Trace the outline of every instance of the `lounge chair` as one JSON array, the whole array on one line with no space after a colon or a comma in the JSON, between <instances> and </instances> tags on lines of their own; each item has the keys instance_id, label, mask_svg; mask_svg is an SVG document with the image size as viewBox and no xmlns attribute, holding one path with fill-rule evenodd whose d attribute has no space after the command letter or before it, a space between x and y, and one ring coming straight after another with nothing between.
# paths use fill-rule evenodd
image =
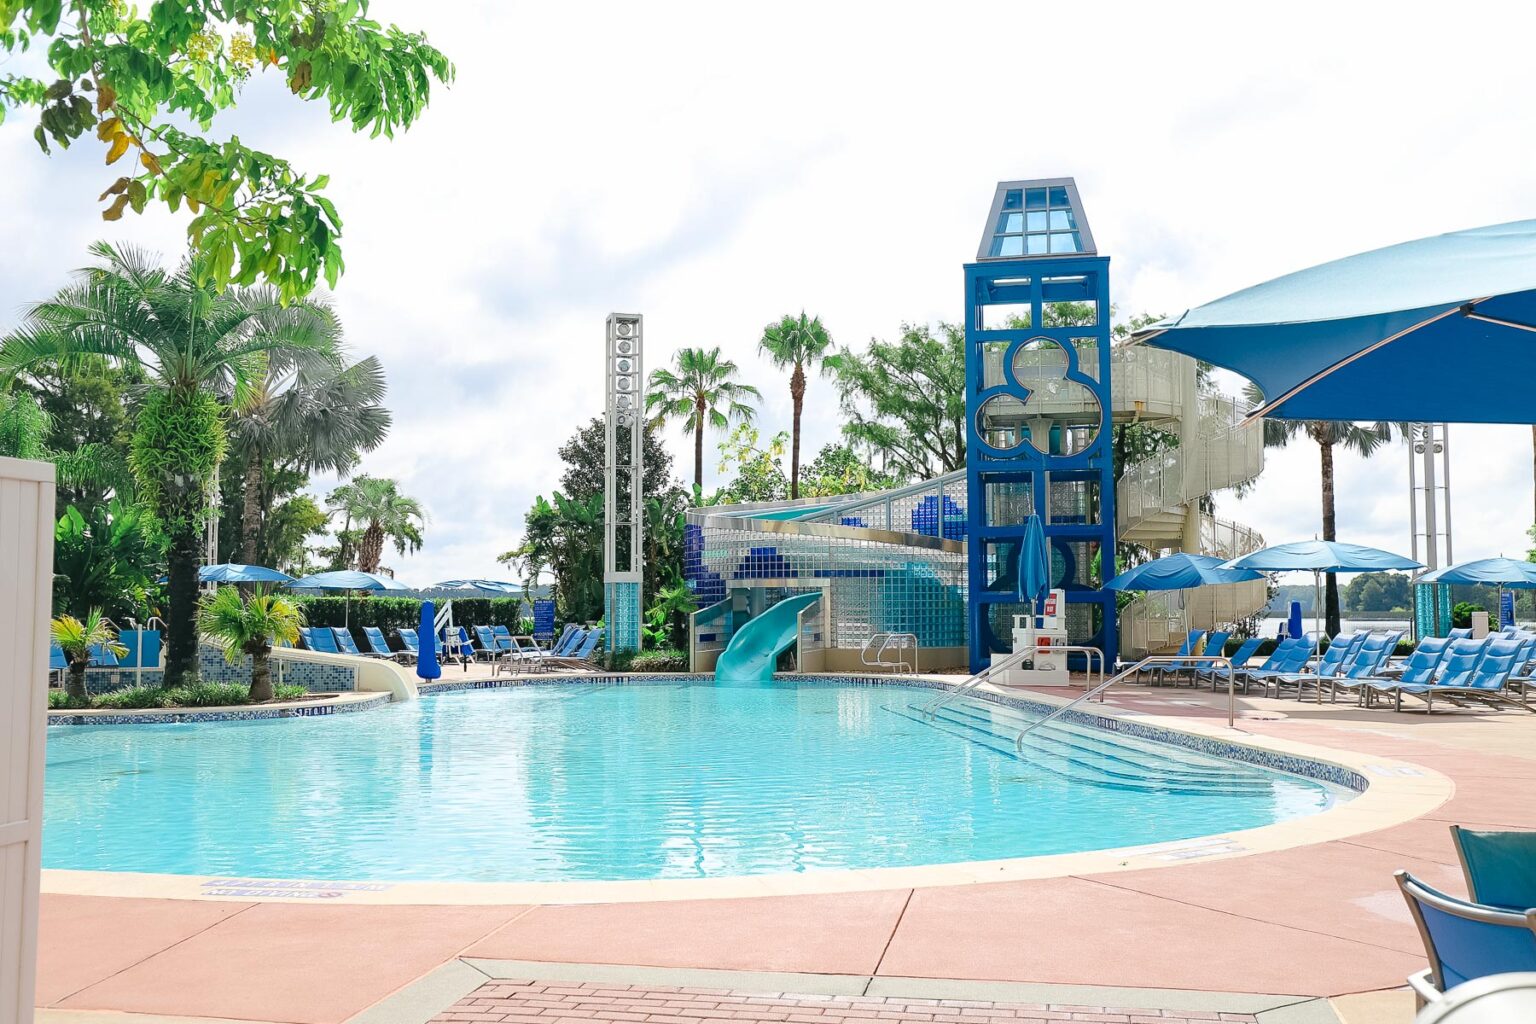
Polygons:
<instances>
[{"instance_id":1,"label":"lounge chair","mask_svg":"<svg viewBox=\"0 0 1536 1024\"><path fill-rule=\"evenodd\" d=\"M1468 699L1492 703L1508 702L1530 710L1524 702L1507 691L1506 686L1525 646L1520 642L1511 640L1475 641L1459 640L1452 643L1433 682L1429 684L1413 685L1399 683L1389 688L1395 697L1395 710L1402 710L1402 696L1406 694L1425 700L1426 713L1431 713L1434 699L1440 696L1460 702ZM1475 653L1467 648L1474 645L1478 648Z\"/></svg>"},{"instance_id":2,"label":"lounge chair","mask_svg":"<svg viewBox=\"0 0 1536 1024\"><path fill-rule=\"evenodd\" d=\"M55 642L50 642L49 655L49 665L48 669L50 686L56 683L62 684L63 673L67 672L69 666L67 658L59 644ZM59 673L58 679L54 678L55 673Z\"/></svg>"},{"instance_id":3,"label":"lounge chair","mask_svg":"<svg viewBox=\"0 0 1536 1024\"><path fill-rule=\"evenodd\" d=\"M527 645L520 645L520 652L525 658L538 657L546 659L555 659L572 656L575 651L585 642L588 636L588 631L578 627L568 627L559 642L549 650L530 649Z\"/></svg>"},{"instance_id":4,"label":"lounge chair","mask_svg":"<svg viewBox=\"0 0 1536 1024\"><path fill-rule=\"evenodd\" d=\"M363 627L363 634L369 650L363 653L367 656L396 660L398 655L402 653L391 650L385 636L379 627Z\"/></svg>"},{"instance_id":5,"label":"lounge chair","mask_svg":"<svg viewBox=\"0 0 1536 1024\"><path fill-rule=\"evenodd\" d=\"M1300 700L1302 690L1308 685L1317 686L1320 697L1323 681L1341 675L1352 663L1356 653L1365 639L1367 634L1357 632L1347 635L1341 634L1333 638L1310 671L1273 674L1266 679L1266 694L1272 686L1278 698L1282 686L1295 686Z\"/></svg>"},{"instance_id":6,"label":"lounge chair","mask_svg":"<svg viewBox=\"0 0 1536 1024\"><path fill-rule=\"evenodd\" d=\"M575 623L567 623L559 636L553 640L547 650L552 651L569 651L568 645L573 635L580 631L580 626Z\"/></svg>"},{"instance_id":7,"label":"lounge chair","mask_svg":"<svg viewBox=\"0 0 1536 1024\"><path fill-rule=\"evenodd\" d=\"M1416 922L1429 962L1428 969L1407 979L1421 1006L1464 982L1494 974L1536 971L1536 909L1518 913L1456 899L1427 886L1401 869L1393 874Z\"/></svg>"},{"instance_id":8,"label":"lounge chair","mask_svg":"<svg viewBox=\"0 0 1536 1024\"><path fill-rule=\"evenodd\" d=\"M309 630L307 637L301 630L301 637L307 649L319 653L342 653L337 646L335 635L329 627L316 627Z\"/></svg>"},{"instance_id":9,"label":"lounge chair","mask_svg":"<svg viewBox=\"0 0 1536 1024\"><path fill-rule=\"evenodd\" d=\"M1469 893L1473 901L1481 905L1521 912L1536 907L1536 831L1486 831L1466 829L1452 824L1450 831L1459 855Z\"/></svg>"},{"instance_id":10,"label":"lounge chair","mask_svg":"<svg viewBox=\"0 0 1536 1024\"><path fill-rule=\"evenodd\" d=\"M1176 661L1150 666L1147 671L1151 674L1153 684L1158 686L1165 675L1182 671L1193 671L1195 663L1183 661ZM1206 634L1204 630L1190 630L1176 653L1175 658L1183 658L1194 655Z\"/></svg>"},{"instance_id":11,"label":"lounge chair","mask_svg":"<svg viewBox=\"0 0 1536 1024\"><path fill-rule=\"evenodd\" d=\"M580 645L569 655L546 659L546 663L558 668L592 668L589 660L603 641L605 629L600 627L590 631Z\"/></svg>"},{"instance_id":12,"label":"lounge chair","mask_svg":"<svg viewBox=\"0 0 1536 1024\"><path fill-rule=\"evenodd\" d=\"M403 646L403 650L398 653L403 661L414 664L419 658L419 637L417 631L411 628L399 628L396 633Z\"/></svg>"},{"instance_id":13,"label":"lounge chair","mask_svg":"<svg viewBox=\"0 0 1536 1024\"><path fill-rule=\"evenodd\" d=\"M1330 700L1334 699L1338 690L1343 689L1356 692L1368 701L1374 694L1397 684L1421 685L1432 683L1435 673L1452 642L1449 638L1427 637L1420 640L1407 660L1398 668L1394 676L1388 677L1385 669L1379 670L1375 676L1333 680L1330 684Z\"/></svg>"},{"instance_id":14,"label":"lounge chair","mask_svg":"<svg viewBox=\"0 0 1536 1024\"><path fill-rule=\"evenodd\" d=\"M1248 684L1256 683L1264 687L1267 694L1270 680L1277 675L1294 674L1304 671L1311 658L1313 649L1310 641L1304 638L1285 638L1279 642L1266 660L1257 669L1246 669L1239 675L1246 689Z\"/></svg>"},{"instance_id":15,"label":"lounge chair","mask_svg":"<svg viewBox=\"0 0 1536 1024\"><path fill-rule=\"evenodd\" d=\"M492 631L498 650L504 653L515 651L517 645L514 643L514 639L508 627L502 623L492 627Z\"/></svg>"},{"instance_id":16,"label":"lounge chair","mask_svg":"<svg viewBox=\"0 0 1536 1024\"><path fill-rule=\"evenodd\" d=\"M1213 691L1226 682L1229 673L1234 673L1245 668L1263 642L1262 638L1252 637L1243 641L1237 650L1229 659L1231 668L1213 663L1206 663L1195 672L1197 681L1207 679L1211 681ZM1238 680L1244 687L1245 693L1247 685L1246 681Z\"/></svg>"},{"instance_id":17,"label":"lounge chair","mask_svg":"<svg viewBox=\"0 0 1536 1024\"><path fill-rule=\"evenodd\" d=\"M372 654L365 655L357 646L350 629L345 627L332 627L331 630L339 653L361 657L365 656L374 657L380 657L380 655Z\"/></svg>"},{"instance_id":18,"label":"lounge chair","mask_svg":"<svg viewBox=\"0 0 1536 1024\"><path fill-rule=\"evenodd\" d=\"M1453 640L1466 639L1473 639L1473 631L1469 628L1453 628L1448 631L1447 635L1447 639Z\"/></svg>"},{"instance_id":19,"label":"lounge chair","mask_svg":"<svg viewBox=\"0 0 1536 1024\"><path fill-rule=\"evenodd\" d=\"M473 626L473 631L481 652L489 652L492 657L498 657L505 652L496 639L494 632L490 627L482 626Z\"/></svg>"}]
</instances>

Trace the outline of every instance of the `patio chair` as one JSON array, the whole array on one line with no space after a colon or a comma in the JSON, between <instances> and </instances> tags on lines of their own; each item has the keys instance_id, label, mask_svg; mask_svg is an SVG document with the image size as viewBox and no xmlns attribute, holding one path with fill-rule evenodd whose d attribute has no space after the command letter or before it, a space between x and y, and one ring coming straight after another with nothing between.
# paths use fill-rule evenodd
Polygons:
<instances>
[{"instance_id":1,"label":"patio chair","mask_svg":"<svg viewBox=\"0 0 1536 1024\"><path fill-rule=\"evenodd\" d=\"M1402 696L1406 694L1424 700L1427 713L1431 713L1435 696L1445 697L1459 703L1469 700L1491 703L1509 703L1531 710L1525 703L1506 689L1506 684L1516 665L1524 645L1516 640L1469 641L1460 640L1453 642L1434 681L1427 685L1397 684L1391 691L1395 696L1395 710L1402 710ZM1476 644L1480 650L1474 656L1459 647Z\"/></svg>"},{"instance_id":2,"label":"patio chair","mask_svg":"<svg viewBox=\"0 0 1536 1024\"><path fill-rule=\"evenodd\" d=\"M363 627L363 634L369 650L363 653L367 656L396 660L398 655L402 653L391 650L384 634L379 627Z\"/></svg>"},{"instance_id":3,"label":"patio chair","mask_svg":"<svg viewBox=\"0 0 1536 1024\"><path fill-rule=\"evenodd\" d=\"M1168 674L1193 669L1193 663L1182 661L1172 662L1149 666L1147 670L1151 675L1153 685L1160 685L1162 678ZM1206 634L1204 630L1190 630L1177 651L1175 657L1184 658L1195 654Z\"/></svg>"},{"instance_id":4,"label":"patio chair","mask_svg":"<svg viewBox=\"0 0 1536 1024\"><path fill-rule=\"evenodd\" d=\"M301 639L308 650L319 653L342 653L336 643L335 635L329 627L315 627L308 630L308 635L301 629Z\"/></svg>"},{"instance_id":5,"label":"patio chair","mask_svg":"<svg viewBox=\"0 0 1536 1024\"><path fill-rule=\"evenodd\" d=\"M589 631L580 645L569 655L546 659L546 663L556 668L591 668L590 659L604 639L605 629L600 627Z\"/></svg>"},{"instance_id":6,"label":"patio chair","mask_svg":"<svg viewBox=\"0 0 1536 1024\"><path fill-rule=\"evenodd\" d=\"M1230 658L1231 668L1211 663L1207 663L1195 672L1197 680L1210 679L1213 691L1221 684L1226 682L1229 674L1241 671L1253 657L1263 642L1263 638L1252 637L1243 641ZM1248 682L1244 679L1236 679L1243 687L1246 694Z\"/></svg>"},{"instance_id":7,"label":"patio chair","mask_svg":"<svg viewBox=\"0 0 1536 1024\"><path fill-rule=\"evenodd\" d=\"M403 646L403 650L398 652L402 660L408 663L415 663L419 658L419 636L415 628L399 628L396 632Z\"/></svg>"},{"instance_id":8,"label":"patio chair","mask_svg":"<svg viewBox=\"0 0 1536 1024\"><path fill-rule=\"evenodd\" d=\"M539 657L545 659L555 659L569 657L586 641L589 631L573 626L568 626L560 641L551 649L541 650L536 647L530 648L526 645L520 645L520 652L524 658Z\"/></svg>"},{"instance_id":9,"label":"patio chair","mask_svg":"<svg viewBox=\"0 0 1536 1024\"><path fill-rule=\"evenodd\" d=\"M1463 982L1494 974L1536 970L1536 910L1518 913L1460 900L1430 888L1401 869L1393 874L1408 904L1424 944L1429 968L1406 979L1421 1006Z\"/></svg>"},{"instance_id":10,"label":"patio chair","mask_svg":"<svg viewBox=\"0 0 1536 1024\"><path fill-rule=\"evenodd\" d=\"M1478 904L1522 913L1536 907L1536 831L1486 831L1466 829L1458 825L1450 825L1450 832L1458 853L1471 899Z\"/></svg>"},{"instance_id":11,"label":"patio chair","mask_svg":"<svg viewBox=\"0 0 1536 1024\"><path fill-rule=\"evenodd\" d=\"M499 656L505 651L498 642L492 629L486 626L473 626L473 632L480 651L488 653L493 659Z\"/></svg>"},{"instance_id":12,"label":"patio chair","mask_svg":"<svg viewBox=\"0 0 1536 1024\"><path fill-rule=\"evenodd\" d=\"M1339 689L1354 691L1368 703L1375 694L1399 684L1419 685L1431 683L1438 667L1452 642L1448 638L1426 637L1419 641L1411 655L1398 669L1395 678L1385 676L1385 669L1379 670L1376 675L1333 680L1330 684L1330 701L1334 698Z\"/></svg>"},{"instance_id":13,"label":"patio chair","mask_svg":"<svg viewBox=\"0 0 1536 1024\"><path fill-rule=\"evenodd\" d=\"M1468 639L1473 639L1473 632L1471 628L1453 628L1448 631L1447 635L1447 639L1453 640Z\"/></svg>"},{"instance_id":14,"label":"patio chair","mask_svg":"<svg viewBox=\"0 0 1536 1024\"><path fill-rule=\"evenodd\" d=\"M63 674L68 670L68 660L59 644L55 642L50 642L48 671L49 679L49 685L62 685Z\"/></svg>"},{"instance_id":15,"label":"patio chair","mask_svg":"<svg viewBox=\"0 0 1536 1024\"><path fill-rule=\"evenodd\" d=\"M350 629L346 627L332 627L331 631L334 637L338 653L361 657L365 654L358 648Z\"/></svg>"},{"instance_id":16,"label":"patio chair","mask_svg":"<svg viewBox=\"0 0 1536 1024\"><path fill-rule=\"evenodd\" d=\"M1256 683L1264 687L1267 694L1270 680L1275 676L1303 672L1311 658L1313 650L1311 640L1298 637L1281 640L1266 660L1257 669L1245 669L1241 677L1245 684L1245 693L1247 683Z\"/></svg>"},{"instance_id":17,"label":"patio chair","mask_svg":"<svg viewBox=\"0 0 1536 1024\"><path fill-rule=\"evenodd\" d=\"M498 649L504 653L513 651L516 646L514 639L508 627L502 623L492 627L492 632Z\"/></svg>"},{"instance_id":18,"label":"patio chair","mask_svg":"<svg viewBox=\"0 0 1536 1024\"><path fill-rule=\"evenodd\" d=\"M1334 637L1318 659L1310 672L1306 671L1273 674L1266 678L1266 694L1271 686L1278 698L1282 686L1296 686L1298 700L1305 686L1315 685L1321 694L1322 682L1342 674L1352 663L1358 650L1366 638L1366 633L1355 632L1347 635L1341 634Z\"/></svg>"}]
</instances>

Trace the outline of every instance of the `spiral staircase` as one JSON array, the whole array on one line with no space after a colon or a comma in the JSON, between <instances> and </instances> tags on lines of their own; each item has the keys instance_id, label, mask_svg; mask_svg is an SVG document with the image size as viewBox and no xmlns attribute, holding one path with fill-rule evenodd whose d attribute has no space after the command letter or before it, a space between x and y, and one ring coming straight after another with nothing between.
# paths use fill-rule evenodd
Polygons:
<instances>
[{"instance_id":1,"label":"spiral staircase","mask_svg":"<svg viewBox=\"0 0 1536 1024\"><path fill-rule=\"evenodd\" d=\"M1122 542L1138 544L1157 552L1184 551L1232 558L1263 547L1263 537L1248 526L1215 517L1200 508L1203 497L1248 482L1260 473L1264 465L1263 422L1243 423L1248 408L1241 400L1201 389L1194 360L1180 354L1141 346L1117 347L1112 354L1113 414L1116 423L1137 421L1178 434L1179 446L1129 468L1117 486L1117 535ZM1266 581L1140 596L1121 611L1121 654L1162 652L1177 645L1188 630L1217 628L1251 616L1267 604Z\"/></svg>"}]
</instances>

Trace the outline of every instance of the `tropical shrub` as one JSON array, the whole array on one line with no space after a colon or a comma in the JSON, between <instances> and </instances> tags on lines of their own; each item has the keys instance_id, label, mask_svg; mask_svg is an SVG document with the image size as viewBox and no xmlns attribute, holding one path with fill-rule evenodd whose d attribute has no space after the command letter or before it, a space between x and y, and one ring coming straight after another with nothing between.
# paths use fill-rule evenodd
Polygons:
<instances>
[{"instance_id":1,"label":"tropical shrub","mask_svg":"<svg viewBox=\"0 0 1536 1024\"><path fill-rule=\"evenodd\" d=\"M635 672L687 672L689 668L689 658L686 652L675 649L659 649L657 650L643 651L633 656L629 661L628 670Z\"/></svg>"},{"instance_id":2,"label":"tropical shrub","mask_svg":"<svg viewBox=\"0 0 1536 1024\"><path fill-rule=\"evenodd\" d=\"M349 610L344 597L295 595L288 599L303 612L306 623L311 626L378 627L386 632L403 627L416 628L420 622L420 601L412 598L396 598L380 596L352 597ZM466 625L504 625L515 634L531 634L533 624L521 614L526 603L518 598L471 598L453 600L455 623Z\"/></svg>"},{"instance_id":3,"label":"tropical shrub","mask_svg":"<svg viewBox=\"0 0 1536 1024\"><path fill-rule=\"evenodd\" d=\"M108 504L89 507L84 513L71 504L55 525L53 600L55 611L81 617L93 606L120 620L130 616L146 619L145 610L159 595L158 577L163 570L165 539L154 516L142 506L129 504L114 498Z\"/></svg>"},{"instance_id":4,"label":"tropical shrub","mask_svg":"<svg viewBox=\"0 0 1536 1024\"><path fill-rule=\"evenodd\" d=\"M52 640L62 649L68 663L66 690L70 697L81 700L87 699L86 669L90 662L92 649L99 648L121 658L127 655L127 648L118 642L116 635L105 620L99 608L91 608L83 620L67 614L54 618L51 623Z\"/></svg>"},{"instance_id":5,"label":"tropical shrub","mask_svg":"<svg viewBox=\"0 0 1536 1024\"><path fill-rule=\"evenodd\" d=\"M270 656L274 642L297 644L299 637L299 628L303 623L303 615L289 599L257 590L247 598L235 587L220 587L202 602L198 618L199 629L204 638L222 648L228 661L233 664L246 654L253 660L249 697L250 702L261 702L273 699L274 693L270 668Z\"/></svg>"}]
</instances>

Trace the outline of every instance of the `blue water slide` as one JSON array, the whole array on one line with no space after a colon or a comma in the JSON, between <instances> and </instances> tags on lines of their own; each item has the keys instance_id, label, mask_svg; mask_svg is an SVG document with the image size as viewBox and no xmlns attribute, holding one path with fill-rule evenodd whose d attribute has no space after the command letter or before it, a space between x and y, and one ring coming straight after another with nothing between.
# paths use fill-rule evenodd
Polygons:
<instances>
[{"instance_id":1,"label":"blue water slide","mask_svg":"<svg viewBox=\"0 0 1536 1024\"><path fill-rule=\"evenodd\" d=\"M822 598L818 591L784 599L750 620L736 631L717 661L715 673L715 681L771 681L778 656L796 642L798 630L798 614Z\"/></svg>"}]
</instances>

